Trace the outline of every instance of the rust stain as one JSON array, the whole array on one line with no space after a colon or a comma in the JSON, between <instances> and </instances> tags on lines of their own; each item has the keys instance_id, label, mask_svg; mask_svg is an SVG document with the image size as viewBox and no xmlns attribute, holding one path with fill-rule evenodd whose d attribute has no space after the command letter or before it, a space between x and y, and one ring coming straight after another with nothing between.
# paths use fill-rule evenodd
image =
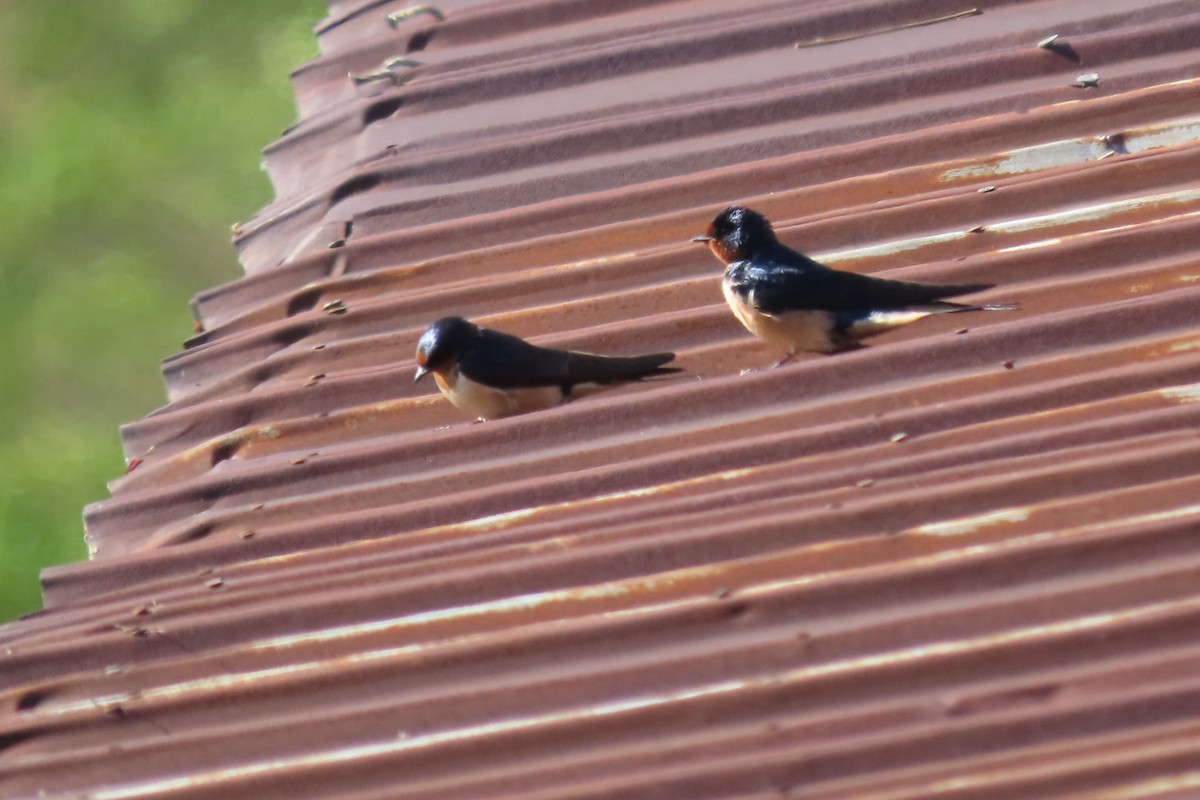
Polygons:
<instances>
[{"instance_id":1,"label":"rust stain","mask_svg":"<svg viewBox=\"0 0 1200 800\"><path fill-rule=\"evenodd\" d=\"M130 468L85 515L90 561L46 571L47 611L0 628L0 790L13 796L166 797L827 797L867 799L1184 796L1195 790L1200 699L1200 505L1200 267L1200 82L1194 76L1200 12L1175 0L989 4L971 10L938 2L837 4L447 0L433 11L373 0L330 0L318 59L294 72L300 120L264 153L277 200L233 233L247 276L196 297L197 334L164 365L168 404L121 430ZM689 239L733 201L769 214L784 241L838 268L904 279L997 284L979 298L1020 310L907 325L862 351L763 370L776 356L743 332L721 301L719 267ZM433 318L460 313L544 344L611 353L674 349L682 376L594 394L549 411L474 426L411 378L415 339ZM1070 83L1093 70L1104 80L1083 91Z\"/></svg>"}]
</instances>

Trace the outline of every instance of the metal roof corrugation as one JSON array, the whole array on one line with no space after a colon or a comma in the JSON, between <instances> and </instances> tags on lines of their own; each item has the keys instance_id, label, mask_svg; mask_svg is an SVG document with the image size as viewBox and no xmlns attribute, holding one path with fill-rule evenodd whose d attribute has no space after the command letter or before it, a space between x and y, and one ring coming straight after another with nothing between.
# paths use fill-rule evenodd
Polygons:
<instances>
[{"instance_id":1,"label":"metal roof corrugation","mask_svg":"<svg viewBox=\"0 0 1200 800\"><path fill-rule=\"evenodd\" d=\"M127 797L913 798L1184 797L1199 792L1200 474L1199 332L1200 132L1196 2L996 2L969 9L945 2L454 2L388 26L400 3L339 0L317 29L323 55L293 75L302 118L265 156L279 198L236 237L248 277L196 298L204 331L165 366L170 405L122 430L128 454L142 462L86 513L95 560L46 573L48 611L1 629L0 795ZM746 335L720 302L718 265L685 240L735 199L769 213L786 241L848 269L915 278L997 282L987 299L1020 301L1021 312L926 320L859 352L738 376L778 356ZM548 412L475 426L409 380L416 334L443 313L461 313L542 342L616 352L676 348L688 376L606 391ZM350 82L409 49L421 65L358 86ZM1071 86L1086 71L1101 75L1098 88ZM1070 48L1035 46L1053 32Z\"/></svg>"}]
</instances>

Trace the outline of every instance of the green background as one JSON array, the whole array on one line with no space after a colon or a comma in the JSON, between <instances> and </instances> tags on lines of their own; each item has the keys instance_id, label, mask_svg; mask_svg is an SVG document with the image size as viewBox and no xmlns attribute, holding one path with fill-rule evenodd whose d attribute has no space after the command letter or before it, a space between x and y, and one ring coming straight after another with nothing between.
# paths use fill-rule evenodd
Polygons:
<instances>
[{"instance_id":1,"label":"green background","mask_svg":"<svg viewBox=\"0 0 1200 800\"><path fill-rule=\"evenodd\" d=\"M317 53L311 26L326 13L321 0L5 0L0 3L0 583L0 623L41 607L38 573L44 566L84 559L81 507L108 496L104 483L124 471L117 426L146 414L166 401L158 363L192 333L188 299L198 290L236 279L242 273L229 240L231 223L248 219L274 195L259 167L259 152L296 118L288 73Z\"/></svg>"}]
</instances>

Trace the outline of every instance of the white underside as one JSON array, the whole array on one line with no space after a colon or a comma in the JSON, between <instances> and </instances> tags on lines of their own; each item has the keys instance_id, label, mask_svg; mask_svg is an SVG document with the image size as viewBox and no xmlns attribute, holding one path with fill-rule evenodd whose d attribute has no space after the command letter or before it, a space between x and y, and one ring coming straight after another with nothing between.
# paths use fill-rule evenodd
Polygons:
<instances>
[{"instance_id":1,"label":"white underside","mask_svg":"<svg viewBox=\"0 0 1200 800\"><path fill-rule=\"evenodd\" d=\"M723 281L722 287L725 298L734 314L747 330L764 341L782 347L790 354L805 352L830 353L841 349L841 338L858 339L924 318L935 312L929 310L876 311L852 326L840 337L834 336L835 317L832 312L817 310L792 311L779 314L766 314L745 302L732 289L728 281Z\"/></svg>"},{"instance_id":2,"label":"white underside","mask_svg":"<svg viewBox=\"0 0 1200 800\"><path fill-rule=\"evenodd\" d=\"M555 407L564 401L563 391L558 386L510 389L499 389L478 383L460 374L456 366L444 374L435 374L435 379L443 395L456 407L478 418L490 420Z\"/></svg>"},{"instance_id":3,"label":"white underside","mask_svg":"<svg viewBox=\"0 0 1200 800\"><path fill-rule=\"evenodd\" d=\"M847 334L853 338L860 338L872 335L920 320L937 312L930 310L897 310L893 311L874 311L865 319L854 324L847 330Z\"/></svg>"}]
</instances>

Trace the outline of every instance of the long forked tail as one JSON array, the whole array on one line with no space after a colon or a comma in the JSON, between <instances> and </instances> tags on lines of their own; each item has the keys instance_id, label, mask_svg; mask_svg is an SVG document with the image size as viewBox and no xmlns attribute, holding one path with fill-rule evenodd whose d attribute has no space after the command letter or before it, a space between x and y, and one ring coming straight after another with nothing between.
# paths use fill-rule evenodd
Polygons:
<instances>
[{"instance_id":1,"label":"long forked tail","mask_svg":"<svg viewBox=\"0 0 1200 800\"><path fill-rule=\"evenodd\" d=\"M982 284L973 284L923 285L923 288L934 290L931 299L935 299L938 308L934 309L935 312L948 313L967 311L1008 311L1019 310L1020 306L1016 303L1004 303L982 304L959 303L944 299L951 297L983 291L994 288L994 284Z\"/></svg>"},{"instance_id":2,"label":"long forked tail","mask_svg":"<svg viewBox=\"0 0 1200 800\"><path fill-rule=\"evenodd\" d=\"M674 373L682 371L678 368L662 366L675 359L675 354L669 352L625 357L595 355L586 353L572 352L569 370L572 383L597 383L601 384L640 379L647 377Z\"/></svg>"},{"instance_id":3,"label":"long forked tail","mask_svg":"<svg viewBox=\"0 0 1200 800\"><path fill-rule=\"evenodd\" d=\"M957 303L948 301L940 301L938 311L941 313L952 313L974 311L1013 311L1020 310L1020 305L1017 303L994 303L977 305Z\"/></svg>"}]
</instances>

